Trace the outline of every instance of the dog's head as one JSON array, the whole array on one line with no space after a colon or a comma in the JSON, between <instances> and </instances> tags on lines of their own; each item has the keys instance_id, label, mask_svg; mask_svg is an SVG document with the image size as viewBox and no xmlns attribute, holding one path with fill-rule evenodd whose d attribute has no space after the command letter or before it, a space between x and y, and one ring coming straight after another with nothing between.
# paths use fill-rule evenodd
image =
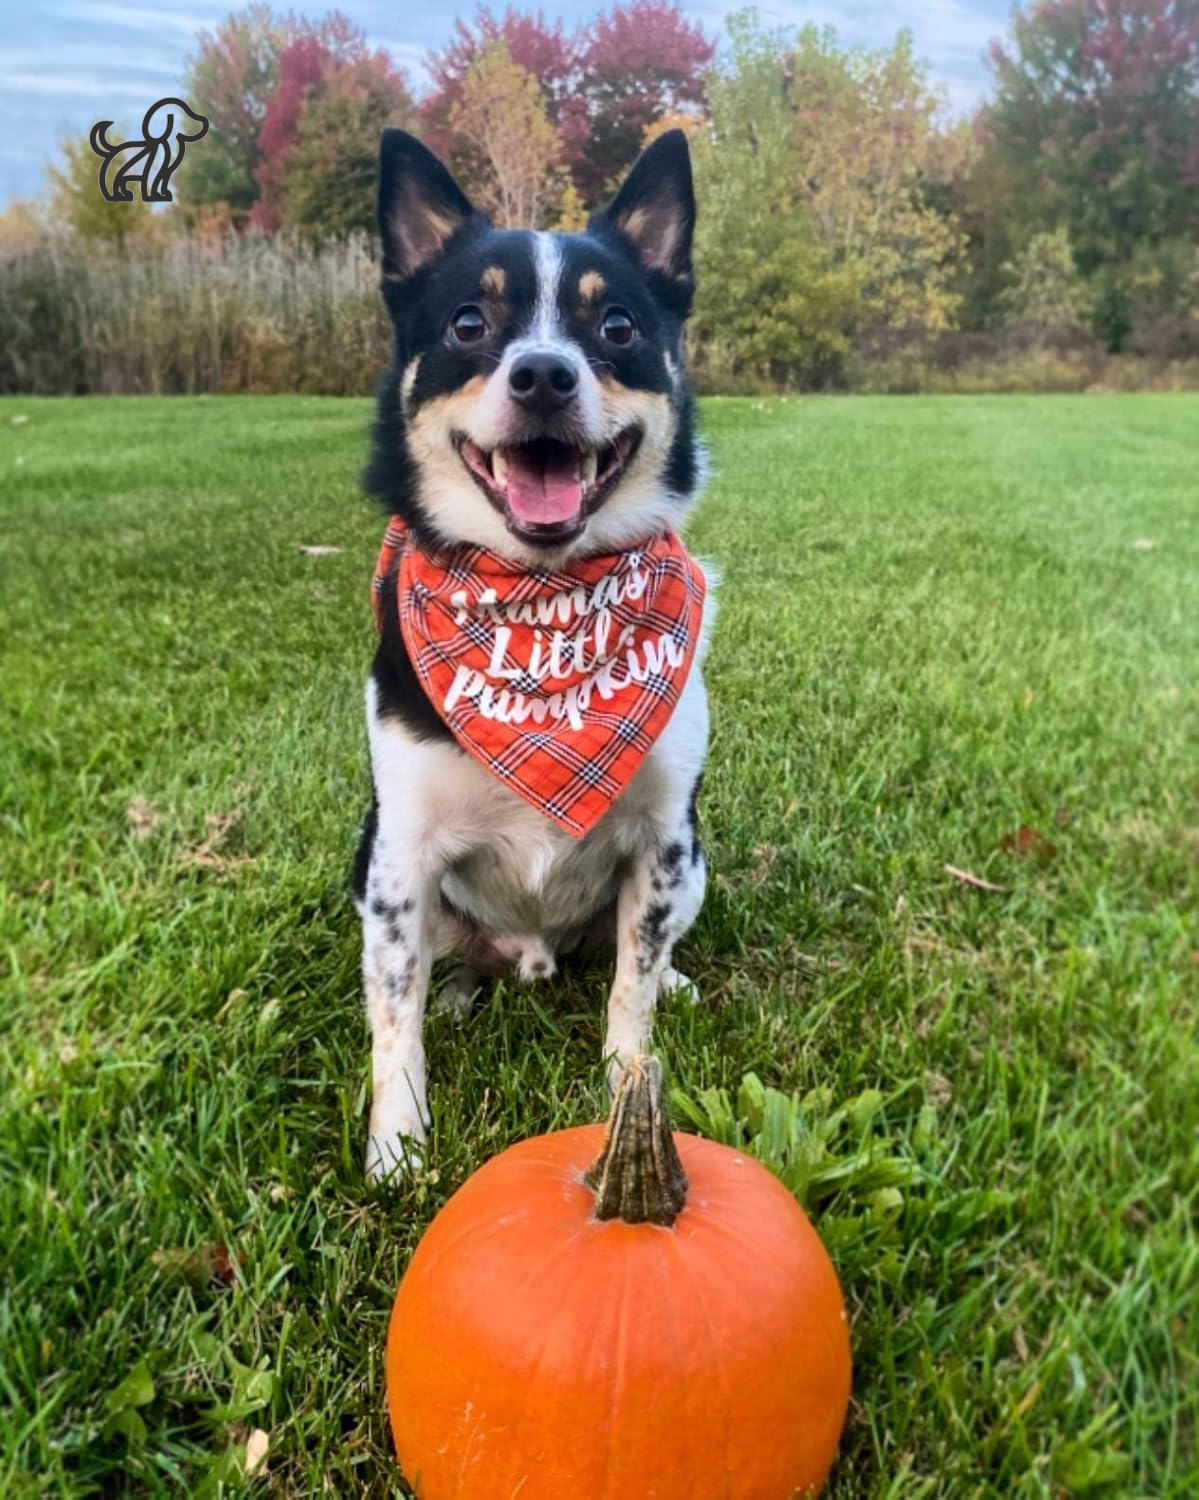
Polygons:
<instances>
[{"instance_id":1,"label":"dog's head","mask_svg":"<svg viewBox=\"0 0 1199 1500\"><path fill-rule=\"evenodd\" d=\"M682 329L692 298L691 241L695 214L687 140L678 130L662 136L642 154L612 203L592 218L584 235L498 230L470 202L441 163L411 135L389 129L382 141L379 219L383 250L383 293L395 330L394 358L384 383L368 487L431 544L480 544L521 563L551 563L572 554L623 549L677 522L697 482L697 452L682 356Z\"/></svg>"}]
</instances>

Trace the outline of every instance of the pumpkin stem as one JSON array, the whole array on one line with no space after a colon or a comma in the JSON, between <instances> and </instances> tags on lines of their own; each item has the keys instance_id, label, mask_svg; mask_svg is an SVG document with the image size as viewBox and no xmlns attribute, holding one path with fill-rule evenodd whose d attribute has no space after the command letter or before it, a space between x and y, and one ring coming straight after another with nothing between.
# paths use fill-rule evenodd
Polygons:
<instances>
[{"instance_id":1,"label":"pumpkin stem","mask_svg":"<svg viewBox=\"0 0 1199 1500\"><path fill-rule=\"evenodd\" d=\"M674 1141L660 1061L652 1056L639 1056L630 1061L614 1098L600 1155L585 1175L585 1183L596 1192L596 1217L602 1220L618 1218L629 1224L648 1222L664 1227L671 1227L685 1204L688 1181Z\"/></svg>"}]
</instances>

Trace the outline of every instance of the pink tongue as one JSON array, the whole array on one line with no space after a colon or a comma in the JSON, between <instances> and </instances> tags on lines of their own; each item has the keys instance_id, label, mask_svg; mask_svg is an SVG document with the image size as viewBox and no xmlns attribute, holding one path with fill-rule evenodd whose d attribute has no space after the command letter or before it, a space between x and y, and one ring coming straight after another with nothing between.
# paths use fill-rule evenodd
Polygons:
<instances>
[{"instance_id":1,"label":"pink tongue","mask_svg":"<svg viewBox=\"0 0 1199 1500\"><path fill-rule=\"evenodd\" d=\"M583 489L576 457L565 449L542 462L524 449L507 449L508 466L506 492L510 511L518 521L532 525L550 525L574 519L582 508Z\"/></svg>"}]
</instances>

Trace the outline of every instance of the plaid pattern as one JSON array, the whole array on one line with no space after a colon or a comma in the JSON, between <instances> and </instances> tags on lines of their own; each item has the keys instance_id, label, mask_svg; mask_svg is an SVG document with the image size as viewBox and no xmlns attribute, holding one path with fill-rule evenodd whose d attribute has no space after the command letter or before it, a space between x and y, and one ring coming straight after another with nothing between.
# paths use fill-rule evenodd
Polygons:
<instances>
[{"instance_id":1,"label":"plaid pattern","mask_svg":"<svg viewBox=\"0 0 1199 1500\"><path fill-rule=\"evenodd\" d=\"M381 628L384 591L395 589L403 641L426 694L460 746L503 783L576 838L589 832L624 791L670 718L689 674L699 639L705 590L705 575L674 533L665 533L630 551L571 561L563 571L520 568L487 549L463 546L434 555L419 548L399 517L392 519L379 555L372 593L377 628Z\"/></svg>"}]
</instances>

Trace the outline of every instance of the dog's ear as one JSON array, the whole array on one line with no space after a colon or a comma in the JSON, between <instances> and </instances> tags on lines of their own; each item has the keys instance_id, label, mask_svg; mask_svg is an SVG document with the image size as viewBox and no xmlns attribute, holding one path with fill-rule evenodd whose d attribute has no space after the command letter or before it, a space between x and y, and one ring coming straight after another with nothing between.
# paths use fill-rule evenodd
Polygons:
<instances>
[{"instance_id":1,"label":"dog's ear","mask_svg":"<svg viewBox=\"0 0 1199 1500\"><path fill-rule=\"evenodd\" d=\"M382 133L378 203L378 221L382 241L384 274L389 280L405 281L437 259L451 239L470 223L486 224L486 217L475 209L443 164L415 137L400 129L386 129Z\"/></svg>"},{"instance_id":2,"label":"dog's ear","mask_svg":"<svg viewBox=\"0 0 1199 1500\"><path fill-rule=\"evenodd\" d=\"M614 229L630 246L643 268L689 285L692 277L691 250L696 210L687 137L681 129L667 131L648 146L635 163L611 204L592 218L588 229L602 235L605 229Z\"/></svg>"}]
</instances>

